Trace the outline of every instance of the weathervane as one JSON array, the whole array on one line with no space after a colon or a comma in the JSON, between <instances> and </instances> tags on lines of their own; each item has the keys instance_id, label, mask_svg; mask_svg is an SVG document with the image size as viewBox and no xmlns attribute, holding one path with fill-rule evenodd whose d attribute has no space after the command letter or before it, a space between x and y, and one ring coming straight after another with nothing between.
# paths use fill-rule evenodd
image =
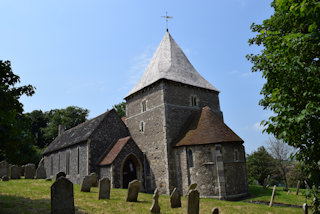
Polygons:
<instances>
[{"instance_id":1,"label":"weathervane","mask_svg":"<svg viewBox=\"0 0 320 214\"><path fill-rule=\"evenodd\" d=\"M168 16L168 14L166 11L166 16L161 16L162 18L166 18L166 26L168 32L168 19L172 19L173 17L172 16Z\"/></svg>"}]
</instances>

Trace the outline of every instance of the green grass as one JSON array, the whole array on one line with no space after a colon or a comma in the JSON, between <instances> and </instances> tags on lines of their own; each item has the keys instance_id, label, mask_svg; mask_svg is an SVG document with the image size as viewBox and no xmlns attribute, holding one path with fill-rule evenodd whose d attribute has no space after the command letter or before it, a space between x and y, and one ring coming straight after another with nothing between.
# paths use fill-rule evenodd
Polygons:
<instances>
[{"instance_id":1,"label":"green grass","mask_svg":"<svg viewBox=\"0 0 320 214\"><path fill-rule=\"evenodd\" d=\"M11 180L7 182L0 182L0 214L12 213L16 214L25 213L50 213L50 187L54 181L36 180L29 180L22 179L18 180ZM90 213L94 214L107 213L124 213L137 214L150 213L149 209L152 203L152 194L139 193L138 203L129 203L125 201L127 190L121 189L111 189L111 199L98 200L98 187L91 188L91 192L87 193L80 192L80 185L74 185L74 192L76 213ZM234 213L241 214L277 213L281 214L294 213L301 213L302 209L298 208L276 207L269 207L265 205L261 205L251 204L244 201L234 202L211 199L200 199L200 213L210 213L213 207L218 207L221 214L230 214ZM303 195L296 196L293 188L290 195L283 191L278 191L275 197L275 202L282 203L301 205L306 202ZM182 208L170 209L169 196L159 196L159 202L161 209L161 213L178 214L182 214L186 213L186 202L184 197L182 197ZM263 190L258 186L251 186L250 189L253 197L247 200L269 201L272 190Z\"/></svg>"}]
</instances>

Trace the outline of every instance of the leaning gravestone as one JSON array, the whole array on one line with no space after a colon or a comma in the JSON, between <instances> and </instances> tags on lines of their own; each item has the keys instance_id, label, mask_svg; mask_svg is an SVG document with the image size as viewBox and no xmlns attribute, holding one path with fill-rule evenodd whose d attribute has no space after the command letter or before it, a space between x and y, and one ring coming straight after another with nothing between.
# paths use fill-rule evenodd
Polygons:
<instances>
[{"instance_id":1,"label":"leaning gravestone","mask_svg":"<svg viewBox=\"0 0 320 214\"><path fill-rule=\"evenodd\" d=\"M56 176L56 180L60 177L66 177L66 174L65 173L61 171L62 172L57 173Z\"/></svg>"},{"instance_id":2,"label":"leaning gravestone","mask_svg":"<svg viewBox=\"0 0 320 214\"><path fill-rule=\"evenodd\" d=\"M189 191L187 195L187 205L186 210L187 208L187 214L199 214L199 192L196 190L193 189Z\"/></svg>"},{"instance_id":3,"label":"leaning gravestone","mask_svg":"<svg viewBox=\"0 0 320 214\"><path fill-rule=\"evenodd\" d=\"M91 180L92 181L91 186L92 186L96 187L97 185L97 181L98 177L96 173L95 174L94 172L90 174Z\"/></svg>"},{"instance_id":4,"label":"leaning gravestone","mask_svg":"<svg viewBox=\"0 0 320 214\"><path fill-rule=\"evenodd\" d=\"M160 208L158 200L159 196L159 193L157 187L154 192L153 198L153 202L151 207L150 210L151 213L160 213Z\"/></svg>"},{"instance_id":5,"label":"leaning gravestone","mask_svg":"<svg viewBox=\"0 0 320 214\"><path fill-rule=\"evenodd\" d=\"M174 187L174 189L171 195L170 196L170 200L171 208L176 208L181 207L181 197L179 192L176 187L175 189Z\"/></svg>"},{"instance_id":6,"label":"leaning gravestone","mask_svg":"<svg viewBox=\"0 0 320 214\"><path fill-rule=\"evenodd\" d=\"M140 181L136 180L134 180L130 182L128 186L127 198L126 201L129 202L137 202L138 194L139 193L141 184Z\"/></svg>"},{"instance_id":7,"label":"leaning gravestone","mask_svg":"<svg viewBox=\"0 0 320 214\"><path fill-rule=\"evenodd\" d=\"M213 207L211 214L219 214L219 210L216 206L214 209Z\"/></svg>"},{"instance_id":8,"label":"leaning gravestone","mask_svg":"<svg viewBox=\"0 0 320 214\"><path fill-rule=\"evenodd\" d=\"M8 176L9 174L9 164L4 160L5 161L1 161L0 164L0 177L4 176L4 175Z\"/></svg>"},{"instance_id":9,"label":"leaning gravestone","mask_svg":"<svg viewBox=\"0 0 320 214\"><path fill-rule=\"evenodd\" d=\"M51 189L51 214L74 214L75 212L74 204L73 183L66 178L62 176L52 184Z\"/></svg>"},{"instance_id":10,"label":"leaning gravestone","mask_svg":"<svg viewBox=\"0 0 320 214\"><path fill-rule=\"evenodd\" d=\"M42 165L39 165L36 171L36 179L46 179L47 175L46 177L46 171L44 167L44 165L40 164Z\"/></svg>"},{"instance_id":11,"label":"leaning gravestone","mask_svg":"<svg viewBox=\"0 0 320 214\"><path fill-rule=\"evenodd\" d=\"M34 179L35 175L35 165L33 164L29 164L31 163L25 165L24 175L25 179Z\"/></svg>"},{"instance_id":12,"label":"leaning gravestone","mask_svg":"<svg viewBox=\"0 0 320 214\"><path fill-rule=\"evenodd\" d=\"M20 178L21 174L20 176L21 171L19 166L15 165L12 165L10 168L10 178L13 179L20 179Z\"/></svg>"},{"instance_id":13,"label":"leaning gravestone","mask_svg":"<svg viewBox=\"0 0 320 214\"><path fill-rule=\"evenodd\" d=\"M99 188L98 199L110 199L110 179L105 177L99 180L98 190Z\"/></svg>"},{"instance_id":14,"label":"leaning gravestone","mask_svg":"<svg viewBox=\"0 0 320 214\"><path fill-rule=\"evenodd\" d=\"M301 184L299 179L297 184L296 191L296 195L300 194L299 193L300 185Z\"/></svg>"},{"instance_id":15,"label":"leaning gravestone","mask_svg":"<svg viewBox=\"0 0 320 214\"><path fill-rule=\"evenodd\" d=\"M271 198L270 200L269 207L272 207L273 206L273 202L275 195L276 189L276 185L274 185Z\"/></svg>"},{"instance_id":16,"label":"leaning gravestone","mask_svg":"<svg viewBox=\"0 0 320 214\"><path fill-rule=\"evenodd\" d=\"M92 180L90 175L88 175L84 177L81 184L81 192L90 192L90 189L92 184Z\"/></svg>"}]
</instances>

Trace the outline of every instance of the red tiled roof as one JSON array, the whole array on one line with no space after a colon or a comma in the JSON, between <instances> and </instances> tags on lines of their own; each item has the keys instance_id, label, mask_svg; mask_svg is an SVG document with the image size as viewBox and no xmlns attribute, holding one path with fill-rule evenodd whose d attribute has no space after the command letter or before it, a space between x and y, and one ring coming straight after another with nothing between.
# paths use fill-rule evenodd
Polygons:
<instances>
[{"instance_id":1,"label":"red tiled roof","mask_svg":"<svg viewBox=\"0 0 320 214\"><path fill-rule=\"evenodd\" d=\"M236 134L220 119L212 112L210 108L206 106L206 107L202 108L202 112L197 112L192 116L191 121L189 120L186 125L185 130L182 136L176 145L177 146L195 145L210 144L228 142L243 142L243 140Z\"/></svg>"},{"instance_id":2,"label":"red tiled roof","mask_svg":"<svg viewBox=\"0 0 320 214\"><path fill-rule=\"evenodd\" d=\"M128 137L122 138L120 138L110 151L102 160L98 165L102 166L103 165L108 165L112 163L118 155L122 149L124 147L131 137L129 135Z\"/></svg>"}]
</instances>

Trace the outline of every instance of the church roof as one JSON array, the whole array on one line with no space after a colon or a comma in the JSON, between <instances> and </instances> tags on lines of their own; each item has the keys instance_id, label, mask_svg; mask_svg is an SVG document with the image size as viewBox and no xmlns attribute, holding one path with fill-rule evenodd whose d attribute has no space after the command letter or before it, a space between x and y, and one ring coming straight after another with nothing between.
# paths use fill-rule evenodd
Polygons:
<instances>
[{"instance_id":1,"label":"church roof","mask_svg":"<svg viewBox=\"0 0 320 214\"><path fill-rule=\"evenodd\" d=\"M116 158L120 152L126 144L130 139L131 138L129 135L128 137L122 138L120 138L117 142L107 154L98 165L100 165L100 166L112 164L113 162Z\"/></svg>"},{"instance_id":2,"label":"church roof","mask_svg":"<svg viewBox=\"0 0 320 214\"><path fill-rule=\"evenodd\" d=\"M65 131L60 135L55 138L47 147L43 153L44 154L56 151L57 150L68 147L75 144L88 140L91 135L98 126L111 111L114 111L114 109L111 110L106 112L92 119L78 125L70 129Z\"/></svg>"},{"instance_id":3,"label":"church roof","mask_svg":"<svg viewBox=\"0 0 320 214\"><path fill-rule=\"evenodd\" d=\"M198 73L189 61L181 49L173 39L167 30L164 36L154 55L146 69L142 77L139 81L134 87L126 96L127 97L152 84L161 79L165 79L174 81L194 86L211 90L219 91L213 86Z\"/></svg>"},{"instance_id":4,"label":"church roof","mask_svg":"<svg viewBox=\"0 0 320 214\"><path fill-rule=\"evenodd\" d=\"M185 126L179 139L175 146L199 145L206 144L210 144L228 142L243 142L243 140L228 127L216 114L212 112L210 108L206 106L200 111L196 111L189 119L185 125Z\"/></svg>"}]
</instances>

